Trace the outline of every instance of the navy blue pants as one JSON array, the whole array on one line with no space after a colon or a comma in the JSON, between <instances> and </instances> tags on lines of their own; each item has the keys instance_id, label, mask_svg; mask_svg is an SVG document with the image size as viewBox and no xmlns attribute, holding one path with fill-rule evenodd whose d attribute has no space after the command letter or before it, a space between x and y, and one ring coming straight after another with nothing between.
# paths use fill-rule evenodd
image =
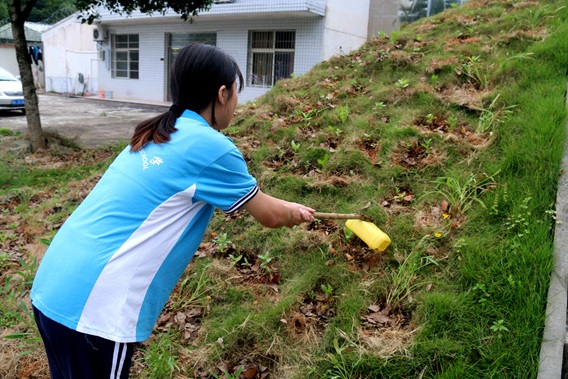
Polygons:
<instances>
[{"instance_id":1,"label":"navy blue pants","mask_svg":"<svg viewBox=\"0 0 568 379\"><path fill-rule=\"evenodd\" d=\"M37 308L33 307L34 316L45 347L52 379L128 379L133 351L133 343L121 343L108 340L103 338L82 333L66 327L52 320L41 313Z\"/></svg>"}]
</instances>

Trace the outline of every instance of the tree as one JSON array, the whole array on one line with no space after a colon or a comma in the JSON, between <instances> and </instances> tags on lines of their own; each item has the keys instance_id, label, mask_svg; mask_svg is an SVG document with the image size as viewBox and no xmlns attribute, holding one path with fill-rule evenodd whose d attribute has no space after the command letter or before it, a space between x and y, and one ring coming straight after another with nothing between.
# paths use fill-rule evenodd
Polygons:
<instances>
[{"instance_id":1,"label":"tree","mask_svg":"<svg viewBox=\"0 0 568 379\"><path fill-rule=\"evenodd\" d=\"M29 18L34 7L38 4L38 0L8 0L8 12L10 20L16 53L24 94L27 121L32 151L47 148L47 143L42 129L37 96L31 68L31 61L24 32L24 24ZM183 20L190 20L192 16L196 16L198 12L209 9L213 0L199 0L195 1L179 0L171 0L162 2L147 0L74 0L74 5L81 13L80 19L90 24L99 17L98 9L102 7L107 9L114 13L129 15L137 9L146 14L158 13L165 14L169 9L180 15Z\"/></svg>"}]
</instances>

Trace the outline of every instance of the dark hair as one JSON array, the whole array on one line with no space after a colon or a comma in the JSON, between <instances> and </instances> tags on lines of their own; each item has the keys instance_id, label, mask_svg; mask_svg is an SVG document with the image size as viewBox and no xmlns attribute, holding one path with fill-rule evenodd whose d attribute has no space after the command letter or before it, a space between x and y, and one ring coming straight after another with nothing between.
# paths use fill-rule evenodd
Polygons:
<instances>
[{"instance_id":1,"label":"dark hair","mask_svg":"<svg viewBox=\"0 0 568 379\"><path fill-rule=\"evenodd\" d=\"M216 98L220 87L225 85L232 97L233 85L238 76L239 82L239 93L243 87L243 76L235 60L221 49L210 45L198 43L192 43L180 50L171 68L170 83L171 96L174 105L166 112L160 115L142 122L137 125L130 143L132 151L138 151L146 144L150 142L161 143L169 141L171 133L176 132L175 123L177 119L185 109L200 112L212 104L212 123L215 124L214 110Z\"/></svg>"}]
</instances>

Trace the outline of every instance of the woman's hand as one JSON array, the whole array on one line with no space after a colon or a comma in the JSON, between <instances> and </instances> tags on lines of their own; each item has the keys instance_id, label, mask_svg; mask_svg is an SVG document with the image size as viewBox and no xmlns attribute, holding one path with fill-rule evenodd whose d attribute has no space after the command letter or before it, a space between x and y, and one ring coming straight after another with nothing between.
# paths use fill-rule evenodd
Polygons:
<instances>
[{"instance_id":1,"label":"woman's hand","mask_svg":"<svg viewBox=\"0 0 568 379\"><path fill-rule=\"evenodd\" d=\"M263 193L261 190L242 207L246 210L264 226L272 228L278 228L283 226L292 227L305 222L314 222L313 214L315 210L309 207L299 204L290 202L273 197Z\"/></svg>"}]
</instances>

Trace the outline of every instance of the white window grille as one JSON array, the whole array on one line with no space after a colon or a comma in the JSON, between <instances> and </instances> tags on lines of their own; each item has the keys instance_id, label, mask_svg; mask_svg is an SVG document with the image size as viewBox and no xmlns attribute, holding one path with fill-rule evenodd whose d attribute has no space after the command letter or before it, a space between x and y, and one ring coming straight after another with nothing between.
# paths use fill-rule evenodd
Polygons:
<instances>
[{"instance_id":1,"label":"white window grille","mask_svg":"<svg viewBox=\"0 0 568 379\"><path fill-rule=\"evenodd\" d=\"M139 38L138 34L126 34L122 35L113 35L112 42L112 76L116 78L139 79Z\"/></svg>"},{"instance_id":2,"label":"white window grille","mask_svg":"<svg viewBox=\"0 0 568 379\"><path fill-rule=\"evenodd\" d=\"M264 87L271 87L280 79L290 77L294 70L295 42L295 31L249 31L249 49L247 69L247 82L249 86Z\"/></svg>"}]
</instances>

